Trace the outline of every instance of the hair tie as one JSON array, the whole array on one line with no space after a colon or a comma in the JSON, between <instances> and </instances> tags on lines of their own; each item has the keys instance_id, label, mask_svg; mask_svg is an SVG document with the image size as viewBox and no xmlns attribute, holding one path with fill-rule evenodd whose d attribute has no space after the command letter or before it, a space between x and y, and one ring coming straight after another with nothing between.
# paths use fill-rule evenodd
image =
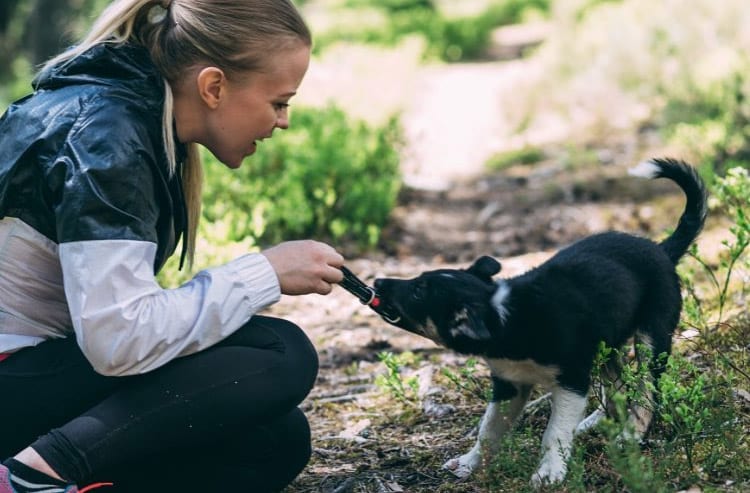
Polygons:
<instances>
[{"instance_id":1,"label":"hair tie","mask_svg":"<svg viewBox=\"0 0 750 493\"><path fill-rule=\"evenodd\" d=\"M149 23L154 24L158 24L164 21L167 16L167 10L163 6L159 4L154 4L149 10L147 14L147 19Z\"/></svg>"}]
</instances>

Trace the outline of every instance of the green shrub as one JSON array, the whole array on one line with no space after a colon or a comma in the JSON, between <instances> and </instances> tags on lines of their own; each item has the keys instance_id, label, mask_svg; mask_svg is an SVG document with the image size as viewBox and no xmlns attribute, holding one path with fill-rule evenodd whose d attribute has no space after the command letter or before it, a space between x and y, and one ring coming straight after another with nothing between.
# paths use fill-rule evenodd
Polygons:
<instances>
[{"instance_id":1,"label":"green shrub","mask_svg":"<svg viewBox=\"0 0 750 493\"><path fill-rule=\"evenodd\" d=\"M749 288L746 279L747 273L750 268L750 257L746 254L750 248L750 206L747 199L750 194L750 173L747 168L733 167L726 172L726 176L717 178L712 190L712 201L715 210L719 211L730 220L729 231L732 235L721 242L722 246L717 266L702 257L695 245L689 250L690 260L679 265L678 270L686 295L684 299L685 321L691 326L705 332L719 324L726 322L725 315L733 305L733 298L744 299ZM697 284L702 284L702 290L698 289Z\"/></svg>"},{"instance_id":2,"label":"green shrub","mask_svg":"<svg viewBox=\"0 0 750 493\"><path fill-rule=\"evenodd\" d=\"M400 354L385 351L378 354L378 358L383 364L385 368L385 372L376 376L375 383L380 388L403 404L410 406L416 406L418 403L418 378L414 376L407 377L403 375L403 369L407 367L414 366L418 361L418 357L413 353L408 351Z\"/></svg>"},{"instance_id":3,"label":"green shrub","mask_svg":"<svg viewBox=\"0 0 750 493\"><path fill-rule=\"evenodd\" d=\"M694 87L692 91L670 101L664 113L665 123L665 132L669 139L691 150L699 159L704 168L723 176L729 168L738 166L746 168L750 168L750 76L748 72L750 61L724 79L707 85Z\"/></svg>"},{"instance_id":4,"label":"green shrub","mask_svg":"<svg viewBox=\"0 0 750 493\"><path fill-rule=\"evenodd\" d=\"M346 240L364 248L375 245L394 205L400 185L399 158L401 131L397 119L393 118L381 127L371 126L361 121L351 121L343 111L332 105L322 109L304 108L294 109L292 129L277 133L272 140L263 142L255 155L246 161L240 169L231 172L207 154L203 220L212 223L222 220L226 225L225 231L219 233L232 242L251 236L261 246L285 240L311 238L333 241Z\"/></svg>"}]
</instances>

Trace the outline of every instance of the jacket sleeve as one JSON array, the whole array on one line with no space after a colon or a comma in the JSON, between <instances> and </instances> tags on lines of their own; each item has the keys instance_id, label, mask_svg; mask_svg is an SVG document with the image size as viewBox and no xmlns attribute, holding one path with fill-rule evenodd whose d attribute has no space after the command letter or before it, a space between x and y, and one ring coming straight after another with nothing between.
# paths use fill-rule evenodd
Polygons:
<instances>
[{"instance_id":1,"label":"jacket sleeve","mask_svg":"<svg viewBox=\"0 0 750 493\"><path fill-rule=\"evenodd\" d=\"M176 289L162 289L154 278L152 266L156 245L148 242L127 240L75 241L59 245L66 294L77 340L87 358L99 373L112 376L136 374L151 371L178 357L198 352L226 338L261 309L277 301L280 293L275 273L262 254L248 254L221 266L199 272L191 281Z\"/></svg>"},{"instance_id":2,"label":"jacket sleeve","mask_svg":"<svg viewBox=\"0 0 750 493\"><path fill-rule=\"evenodd\" d=\"M162 148L149 126L138 124L145 117L130 105L99 105L84 110L71 131L53 168L65 174L63 191L55 208L60 259L66 296L76 337L84 353L98 372L108 375L127 375L148 372L178 357L200 351L227 337L261 309L278 300L281 293L275 273L262 254L249 254L219 267L200 272L191 281L176 289L162 289L152 271L157 249L160 202L155 194L167 192L158 186L155 151Z\"/></svg>"}]
</instances>

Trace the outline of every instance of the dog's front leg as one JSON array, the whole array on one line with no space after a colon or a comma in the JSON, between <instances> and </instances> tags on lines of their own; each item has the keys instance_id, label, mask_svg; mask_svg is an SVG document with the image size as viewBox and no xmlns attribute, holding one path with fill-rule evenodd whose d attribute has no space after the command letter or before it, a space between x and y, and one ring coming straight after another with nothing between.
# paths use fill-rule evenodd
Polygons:
<instances>
[{"instance_id":1,"label":"dog's front leg","mask_svg":"<svg viewBox=\"0 0 750 493\"><path fill-rule=\"evenodd\" d=\"M483 458L488 459L494 456L498 448L502 436L513 426L520 415L533 387L529 385L515 385L503 380L493 377L493 399L489 404L480 423L477 440L471 450L462 456L449 460L442 466L458 477L465 478L483 465ZM506 413L502 412L502 401L510 399Z\"/></svg>"},{"instance_id":2,"label":"dog's front leg","mask_svg":"<svg viewBox=\"0 0 750 493\"><path fill-rule=\"evenodd\" d=\"M559 387L555 387L552 391L552 411L550 419L542 440L543 456L538 469L532 477L532 484L536 486L558 482L565 478L567 470L567 461L570 455L574 433L583 416L587 401L586 395Z\"/></svg>"}]
</instances>

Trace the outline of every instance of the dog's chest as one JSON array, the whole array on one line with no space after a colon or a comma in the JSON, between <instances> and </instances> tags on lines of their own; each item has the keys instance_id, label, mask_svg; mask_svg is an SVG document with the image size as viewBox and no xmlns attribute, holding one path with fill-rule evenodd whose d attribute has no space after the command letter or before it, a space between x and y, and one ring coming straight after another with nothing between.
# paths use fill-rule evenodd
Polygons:
<instances>
[{"instance_id":1,"label":"dog's chest","mask_svg":"<svg viewBox=\"0 0 750 493\"><path fill-rule=\"evenodd\" d=\"M538 384L547 387L554 385L556 382L556 378L560 373L559 368L552 366L541 365L529 359L525 360L493 359L487 358L486 361L493 375L508 381L526 384Z\"/></svg>"}]
</instances>

